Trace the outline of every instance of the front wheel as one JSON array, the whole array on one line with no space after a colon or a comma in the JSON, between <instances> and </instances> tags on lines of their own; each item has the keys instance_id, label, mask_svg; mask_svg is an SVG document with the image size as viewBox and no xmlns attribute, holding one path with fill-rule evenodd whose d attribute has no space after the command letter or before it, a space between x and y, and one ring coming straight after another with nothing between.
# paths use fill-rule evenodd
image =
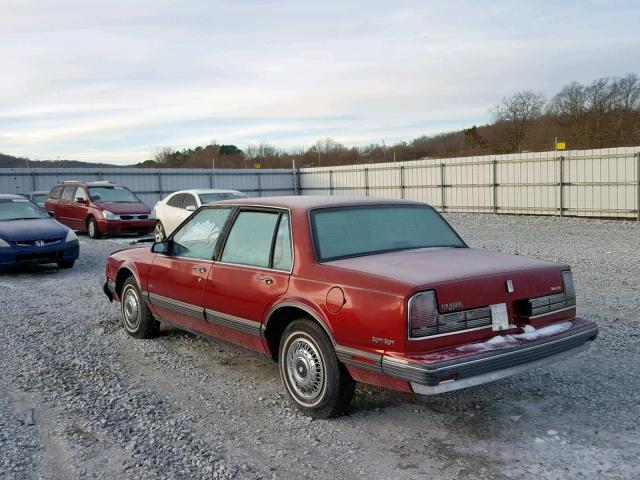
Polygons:
<instances>
[{"instance_id":1,"label":"front wheel","mask_svg":"<svg viewBox=\"0 0 640 480\"><path fill-rule=\"evenodd\" d=\"M330 339L319 325L307 319L298 319L289 324L285 330L279 348L279 365L280 375L290 397L298 409L314 418L331 418L339 415L348 409L353 398L355 383L343 364L338 361Z\"/></svg>"},{"instance_id":2,"label":"front wheel","mask_svg":"<svg viewBox=\"0 0 640 480\"><path fill-rule=\"evenodd\" d=\"M157 221L155 225L154 232L154 237L156 242L163 242L166 238L166 236L164 228L161 222L162 221Z\"/></svg>"},{"instance_id":3,"label":"front wheel","mask_svg":"<svg viewBox=\"0 0 640 480\"><path fill-rule=\"evenodd\" d=\"M134 277L130 277L125 281L120 296L121 300L122 320L125 331L130 335L136 338L150 338L154 336L158 333L160 324L153 317L142 297L140 290Z\"/></svg>"},{"instance_id":4,"label":"front wheel","mask_svg":"<svg viewBox=\"0 0 640 480\"><path fill-rule=\"evenodd\" d=\"M95 239L99 238L100 237L100 233L96 220L92 217L88 220L87 225L87 231L90 238Z\"/></svg>"}]
</instances>

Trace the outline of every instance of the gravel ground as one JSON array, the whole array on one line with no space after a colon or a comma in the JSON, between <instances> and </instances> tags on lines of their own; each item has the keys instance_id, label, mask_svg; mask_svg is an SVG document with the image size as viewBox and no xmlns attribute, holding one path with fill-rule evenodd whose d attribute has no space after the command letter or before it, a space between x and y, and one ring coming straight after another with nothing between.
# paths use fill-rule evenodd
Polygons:
<instances>
[{"instance_id":1,"label":"gravel ground","mask_svg":"<svg viewBox=\"0 0 640 480\"><path fill-rule=\"evenodd\" d=\"M359 385L351 414L338 419L314 421L296 412L287 401L274 363L235 347L164 327L161 337L143 342L126 336L120 326L118 305L108 303L99 286L106 256L129 241L125 239L92 240L81 236L81 258L71 271L45 267L0 275L0 478L289 478L570 479L637 479L640 438L638 430L640 373L638 320L640 309L640 223L618 221L450 214L448 218L470 245L571 263L579 294L579 313L598 322L602 333L590 350L564 362L486 385L429 398Z\"/></svg>"}]
</instances>

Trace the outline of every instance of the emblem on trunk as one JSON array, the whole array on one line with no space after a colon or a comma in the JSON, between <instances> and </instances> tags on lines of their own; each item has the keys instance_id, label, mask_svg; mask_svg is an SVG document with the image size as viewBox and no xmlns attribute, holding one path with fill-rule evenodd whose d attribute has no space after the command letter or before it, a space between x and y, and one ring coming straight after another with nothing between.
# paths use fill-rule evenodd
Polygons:
<instances>
[{"instance_id":1,"label":"emblem on trunk","mask_svg":"<svg viewBox=\"0 0 640 480\"><path fill-rule=\"evenodd\" d=\"M508 293L513 293L514 291L513 281L511 280L507 280L506 283L506 288Z\"/></svg>"},{"instance_id":2,"label":"emblem on trunk","mask_svg":"<svg viewBox=\"0 0 640 480\"><path fill-rule=\"evenodd\" d=\"M453 302L441 304L441 311L448 312L456 310L459 310L463 308L463 303L460 301L457 301Z\"/></svg>"}]
</instances>

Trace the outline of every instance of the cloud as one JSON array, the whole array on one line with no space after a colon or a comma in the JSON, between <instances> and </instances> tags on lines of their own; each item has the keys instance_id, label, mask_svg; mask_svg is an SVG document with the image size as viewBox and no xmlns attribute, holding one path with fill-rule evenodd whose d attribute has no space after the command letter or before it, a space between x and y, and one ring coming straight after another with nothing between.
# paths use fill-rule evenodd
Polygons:
<instances>
[{"instance_id":1,"label":"cloud","mask_svg":"<svg viewBox=\"0 0 640 480\"><path fill-rule=\"evenodd\" d=\"M68 158L129 163L145 160L157 146L182 148L216 140L242 146L255 141L271 141L282 147L305 145L327 135L348 144L397 141L488 121L487 109L505 95L527 87L550 94L571 80L589 81L598 76L640 71L640 46L634 22L640 15L638 2L509 2L505 1L397 2L364 1L336 2L254 1L217 2L164 0L93 2L63 0L36 2L5 0L0 6L0 56L5 74L0 77L0 151L38 158Z\"/></svg>"}]
</instances>

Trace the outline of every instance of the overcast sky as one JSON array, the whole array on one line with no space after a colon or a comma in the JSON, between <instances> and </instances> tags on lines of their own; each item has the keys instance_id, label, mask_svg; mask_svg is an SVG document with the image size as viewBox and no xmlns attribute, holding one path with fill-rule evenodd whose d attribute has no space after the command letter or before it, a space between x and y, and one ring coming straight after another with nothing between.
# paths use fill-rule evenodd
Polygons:
<instances>
[{"instance_id":1,"label":"overcast sky","mask_svg":"<svg viewBox=\"0 0 640 480\"><path fill-rule=\"evenodd\" d=\"M316 139L329 136L347 145L399 141L487 122L488 108L510 93L527 87L550 95L572 79L587 82L597 77L640 73L640 1L387 1L295 1L95 0L0 0L0 152L43 159L56 158L131 163L150 158L155 149L166 146L180 148L207 144L212 140L244 146L264 140L285 148L311 145Z\"/></svg>"}]
</instances>

